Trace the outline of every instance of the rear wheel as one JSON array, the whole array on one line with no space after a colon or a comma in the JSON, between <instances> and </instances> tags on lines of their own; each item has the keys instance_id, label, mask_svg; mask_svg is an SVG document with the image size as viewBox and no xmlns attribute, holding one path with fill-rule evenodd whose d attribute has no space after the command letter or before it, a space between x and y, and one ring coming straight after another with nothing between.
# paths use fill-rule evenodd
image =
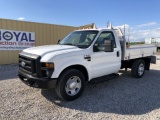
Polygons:
<instances>
[{"instance_id":1,"label":"rear wheel","mask_svg":"<svg viewBox=\"0 0 160 120\"><path fill-rule=\"evenodd\" d=\"M144 60L140 59L138 59L134 61L132 65L132 69L131 73L132 71L132 76L138 78L140 78L144 75L145 71L145 64Z\"/></svg>"},{"instance_id":2,"label":"rear wheel","mask_svg":"<svg viewBox=\"0 0 160 120\"><path fill-rule=\"evenodd\" d=\"M69 101L74 100L79 97L82 93L84 89L85 79L84 75L79 71L75 69L68 69L64 71L60 76L56 84L56 92L58 96L64 100Z\"/></svg>"}]
</instances>

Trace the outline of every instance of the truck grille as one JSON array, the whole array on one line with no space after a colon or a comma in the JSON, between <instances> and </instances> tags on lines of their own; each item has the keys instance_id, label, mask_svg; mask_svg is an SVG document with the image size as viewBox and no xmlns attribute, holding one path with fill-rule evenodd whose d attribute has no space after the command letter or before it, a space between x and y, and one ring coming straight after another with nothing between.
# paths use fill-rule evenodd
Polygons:
<instances>
[{"instance_id":1,"label":"truck grille","mask_svg":"<svg viewBox=\"0 0 160 120\"><path fill-rule=\"evenodd\" d=\"M40 68L39 70L40 66L40 56L33 55L22 53L20 53L19 56L19 71L25 72L26 73L30 75L37 76L37 78L40 74Z\"/></svg>"}]
</instances>

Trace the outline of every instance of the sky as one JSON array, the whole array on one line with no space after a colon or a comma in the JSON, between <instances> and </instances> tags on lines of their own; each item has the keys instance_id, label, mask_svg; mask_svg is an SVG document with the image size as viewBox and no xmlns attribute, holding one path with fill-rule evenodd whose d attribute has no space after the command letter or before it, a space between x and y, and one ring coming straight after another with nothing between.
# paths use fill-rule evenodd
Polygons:
<instances>
[{"instance_id":1,"label":"sky","mask_svg":"<svg viewBox=\"0 0 160 120\"><path fill-rule=\"evenodd\" d=\"M146 38L152 37L153 38L160 37L160 0L0 0L0 18L19 20L35 22L55 24L61 25L74 26L80 26L92 23L95 23L98 28L102 28L106 27L108 21L114 26L118 26L123 29L124 23L126 27L126 38L130 29L130 41L142 41Z\"/></svg>"}]
</instances>

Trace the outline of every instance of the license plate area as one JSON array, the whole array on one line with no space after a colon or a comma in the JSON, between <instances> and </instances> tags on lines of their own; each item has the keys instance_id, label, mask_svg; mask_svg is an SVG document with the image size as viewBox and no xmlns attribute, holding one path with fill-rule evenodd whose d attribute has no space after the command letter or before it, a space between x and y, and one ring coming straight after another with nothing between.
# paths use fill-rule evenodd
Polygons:
<instances>
[{"instance_id":1,"label":"license plate area","mask_svg":"<svg viewBox=\"0 0 160 120\"><path fill-rule=\"evenodd\" d=\"M34 81L31 80L25 77L21 76L19 76L21 80L25 83L30 86L36 86Z\"/></svg>"}]
</instances>

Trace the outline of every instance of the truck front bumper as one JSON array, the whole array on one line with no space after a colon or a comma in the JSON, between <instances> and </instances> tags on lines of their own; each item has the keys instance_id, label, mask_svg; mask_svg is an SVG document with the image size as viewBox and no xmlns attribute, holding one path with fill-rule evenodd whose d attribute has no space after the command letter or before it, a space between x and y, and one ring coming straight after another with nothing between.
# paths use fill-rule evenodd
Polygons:
<instances>
[{"instance_id":1,"label":"truck front bumper","mask_svg":"<svg viewBox=\"0 0 160 120\"><path fill-rule=\"evenodd\" d=\"M21 81L25 83L26 85L37 88L46 89L53 89L55 86L57 79L53 79L41 78L34 77L30 75L19 71L18 74L19 77Z\"/></svg>"}]
</instances>

